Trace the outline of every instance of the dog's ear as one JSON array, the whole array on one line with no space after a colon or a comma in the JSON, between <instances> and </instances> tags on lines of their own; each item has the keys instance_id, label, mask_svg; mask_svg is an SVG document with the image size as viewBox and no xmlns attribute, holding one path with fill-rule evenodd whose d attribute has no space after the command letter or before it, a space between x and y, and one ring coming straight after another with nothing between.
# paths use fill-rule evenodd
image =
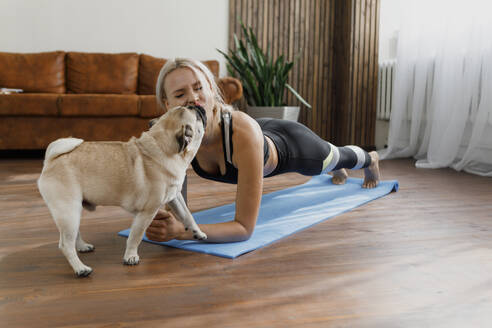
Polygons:
<instances>
[{"instance_id":1,"label":"dog's ear","mask_svg":"<svg viewBox=\"0 0 492 328\"><path fill-rule=\"evenodd\" d=\"M159 118L155 118L151 120L150 120L148 124L149 124L149 128L153 126L155 124L156 124Z\"/></svg>"},{"instance_id":2,"label":"dog's ear","mask_svg":"<svg viewBox=\"0 0 492 328\"><path fill-rule=\"evenodd\" d=\"M180 153L184 150L185 150L188 145L191 141L193 136L193 130L191 126L187 124L186 126L182 126L182 127L181 131L176 134L176 139L178 143L178 153Z\"/></svg>"}]
</instances>

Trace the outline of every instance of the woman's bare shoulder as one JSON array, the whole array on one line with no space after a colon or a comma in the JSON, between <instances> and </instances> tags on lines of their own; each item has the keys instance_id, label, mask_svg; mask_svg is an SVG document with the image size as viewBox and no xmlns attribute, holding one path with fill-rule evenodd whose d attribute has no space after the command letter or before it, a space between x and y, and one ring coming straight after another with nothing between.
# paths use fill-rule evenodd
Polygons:
<instances>
[{"instance_id":1,"label":"woman's bare shoulder","mask_svg":"<svg viewBox=\"0 0 492 328\"><path fill-rule=\"evenodd\" d=\"M233 139L237 140L242 144L247 141L251 141L255 144L263 140L262 136L262 132L260 127L256 121L247 114L243 112L239 111L232 112L233 130Z\"/></svg>"},{"instance_id":2,"label":"woman's bare shoulder","mask_svg":"<svg viewBox=\"0 0 492 328\"><path fill-rule=\"evenodd\" d=\"M244 112L238 110L233 112L232 111L233 128L244 129L248 131L249 133L254 132L262 134L261 133L261 129L255 119L254 119L250 116Z\"/></svg>"}]
</instances>

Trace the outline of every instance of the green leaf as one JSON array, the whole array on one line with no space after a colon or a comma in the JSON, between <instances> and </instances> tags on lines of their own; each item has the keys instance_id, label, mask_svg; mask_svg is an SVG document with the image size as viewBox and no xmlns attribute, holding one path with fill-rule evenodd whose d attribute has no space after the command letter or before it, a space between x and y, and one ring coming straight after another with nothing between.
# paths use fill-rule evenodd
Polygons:
<instances>
[{"instance_id":1,"label":"green leaf","mask_svg":"<svg viewBox=\"0 0 492 328\"><path fill-rule=\"evenodd\" d=\"M273 58L270 49L270 45L268 45L265 53L259 45L256 35L251 27L246 27L240 19L240 29L242 36L240 40L235 33L234 38L235 49L230 49L225 53L217 49L226 59L227 69L230 75L235 76L239 79L243 85L245 97L249 105L255 106L279 106L284 105L285 91L286 86L303 104L310 108L312 107L287 83L289 73L292 69L294 62L300 58L298 53L293 62L288 62L283 54L277 58Z\"/></svg>"},{"instance_id":2,"label":"green leaf","mask_svg":"<svg viewBox=\"0 0 492 328\"><path fill-rule=\"evenodd\" d=\"M286 83L285 85L290 92L293 93L296 98L307 107L311 109L313 107L305 101L290 85Z\"/></svg>"}]
</instances>

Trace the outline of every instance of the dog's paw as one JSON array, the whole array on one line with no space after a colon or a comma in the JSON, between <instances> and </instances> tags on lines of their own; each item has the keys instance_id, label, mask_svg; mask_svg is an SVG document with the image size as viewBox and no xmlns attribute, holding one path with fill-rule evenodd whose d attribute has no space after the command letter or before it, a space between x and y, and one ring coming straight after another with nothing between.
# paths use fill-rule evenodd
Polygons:
<instances>
[{"instance_id":1,"label":"dog's paw","mask_svg":"<svg viewBox=\"0 0 492 328\"><path fill-rule=\"evenodd\" d=\"M193 238L197 240L205 240L207 239L207 235L201 231L193 230Z\"/></svg>"},{"instance_id":2,"label":"dog's paw","mask_svg":"<svg viewBox=\"0 0 492 328\"><path fill-rule=\"evenodd\" d=\"M77 247L77 251L81 253L85 253L94 251L95 248L94 245L90 244L85 244L81 246L79 246Z\"/></svg>"},{"instance_id":3,"label":"dog's paw","mask_svg":"<svg viewBox=\"0 0 492 328\"><path fill-rule=\"evenodd\" d=\"M89 276L92 272L93 271L92 268L88 267L89 266L84 266L84 267L80 269L75 272L77 276L78 277L80 278Z\"/></svg>"},{"instance_id":4,"label":"dog's paw","mask_svg":"<svg viewBox=\"0 0 492 328\"><path fill-rule=\"evenodd\" d=\"M128 258L124 258L124 264L127 265L137 265L139 262L139 256L137 255L133 255L135 256L129 256Z\"/></svg>"}]
</instances>

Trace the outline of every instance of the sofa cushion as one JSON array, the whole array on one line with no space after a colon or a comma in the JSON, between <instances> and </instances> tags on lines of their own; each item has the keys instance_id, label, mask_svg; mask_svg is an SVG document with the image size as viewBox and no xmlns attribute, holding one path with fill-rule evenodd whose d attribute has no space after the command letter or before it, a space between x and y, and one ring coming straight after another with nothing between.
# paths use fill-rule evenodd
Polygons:
<instances>
[{"instance_id":1,"label":"sofa cushion","mask_svg":"<svg viewBox=\"0 0 492 328\"><path fill-rule=\"evenodd\" d=\"M202 63L206 65L210 70L215 77L216 78L220 77L219 76L219 62L215 60L209 60L207 61L203 61Z\"/></svg>"},{"instance_id":2,"label":"sofa cushion","mask_svg":"<svg viewBox=\"0 0 492 328\"><path fill-rule=\"evenodd\" d=\"M142 95L138 97L140 98L139 99L140 117L150 118L154 118L164 114L166 111L160 107L157 103L155 95Z\"/></svg>"},{"instance_id":3,"label":"sofa cushion","mask_svg":"<svg viewBox=\"0 0 492 328\"><path fill-rule=\"evenodd\" d=\"M156 91L156 85L159 73L162 67L163 67L167 60L162 58L159 58L144 54L140 54L139 66L138 89L138 93L142 95L155 95ZM211 60L203 62L211 71L217 79L219 72L219 65L218 61L214 60Z\"/></svg>"},{"instance_id":4,"label":"sofa cushion","mask_svg":"<svg viewBox=\"0 0 492 328\"><path fill-rule=\"evenodd\" d=\"M59 138L74 137L83 139L86 141L128 141L131 136L138 136L144 131L148 129L148 125L149 119L137 117L99 117L95 118L91 117L49 117L29 116L25 117L13 116L0 118L0 149L45 149L50 143Z\"/></svg>"},{"instance_id":5,"label":"sofa cushion","mask_svg":"<svg viewBox=\"0 0 492 328\"><path fill-rule=\"evenodd\" d=\"M95 93L118 94L132 94L136 93L137 86L138 66L138 55L134 53L108 54L102 53L89 53L69 52L67 55L67 91L70 93Z\"/></svg>"},{"instance_id":6,"label":"sofa cushion","mask_svg":"<svg viewBox=\"0 0 492 328\"><path fill-rule=\"evenodd\" d=\"M60 95L56 94L38 94L34 93L32 94L22 94L0 95L0 116L26 116L30 115L39 116L57 116L58 112L57 101Z\"/></svg>"},{"instance_id":7,"label":"sofa cushion","mask_svg":"<svg viewBox=\"0 0 492 328\"><path fill-rule=\"evenodd\" d=\"M157 58L149 55L141 54L139 61L138 87L138 93L142 95L155 95L157 79L161 68L166 63L166 59Z\"/></svg>"},{"instance_id":8,"label":"sofa cushion","mask_svg":"<svg viewBox=\"0 0 492 328\"><path fill-rule=\"evenodd\" d=\"M53 93L65 93L65 52L59 51L54 52L34 53L12 53L0 52L0 87L23 89L26 92Z\"/></svg>"},{"instance_id":9,"label":"sofa cushion","mask_svg":"<svg viewBox=\"0 0 492 328\"><path fill-rule=\"evenodd\" d=\"M138 101L138 95L112 95L90 94L80 95L70 94L60 95L59 106L61 116L138 116L139 112Z\"/></svg>"}]
</instances>

